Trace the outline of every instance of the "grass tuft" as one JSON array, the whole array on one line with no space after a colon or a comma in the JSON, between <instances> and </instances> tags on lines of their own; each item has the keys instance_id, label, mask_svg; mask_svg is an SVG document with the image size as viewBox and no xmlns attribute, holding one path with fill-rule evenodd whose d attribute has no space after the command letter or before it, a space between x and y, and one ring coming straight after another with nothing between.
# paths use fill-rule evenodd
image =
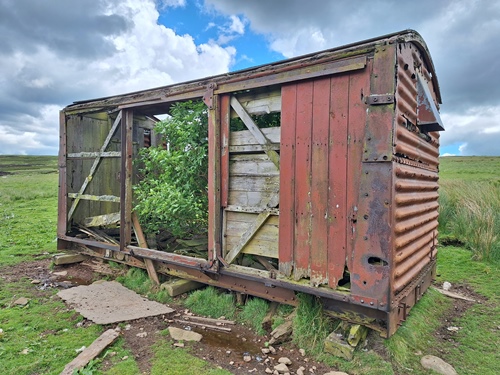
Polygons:
<instances>
[{"instance_id":1,"label":"grass tuft","mask_svg":"<svg viewBox=\"0 0 500 375\"><path fill-rule=\"evenodd\" d=\"M262 327L262 323L267 313L269 307L269 303L263 299L257 298L250 298L243 307L238 317L241 321L250 326L255 330L257 334L262 335L266 334L265 330Z\"/></svg>"},{"instance_id":2,"label":"grass tuft","mask_svg":"<svg viewBox=\"0 0 500 375\"><path fill-rule=\"evenodd\" d=\"M299 305L296 310L296 314L293 321L293 342L301 348L307 348L309 353L315 356L320 354L323 349L324 341L328 335L335 329L333 321L323 314L323 308L319 300L315 296L298 293Z\"/></svg>"},{"instance_id":3,"label":"grass tuft","mask_svg":"<svg viewBox=\"0 0 500 375\"><path fill-rule=\"evenodd\" d=\"M197 290L190 294L184 303L193 312L200 315L214 318L218 318L224 316L229 319L233 319L235 317L236 309L232 295L227 293L219 293L217 289L211 286L204 289Z\"/></svg>"}]
</instances>

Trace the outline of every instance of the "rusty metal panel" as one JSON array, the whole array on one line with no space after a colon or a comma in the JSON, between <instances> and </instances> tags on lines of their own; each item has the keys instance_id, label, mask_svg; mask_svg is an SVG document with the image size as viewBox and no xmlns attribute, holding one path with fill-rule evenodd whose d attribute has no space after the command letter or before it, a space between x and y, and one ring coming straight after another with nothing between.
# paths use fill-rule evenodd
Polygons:
<instances>
[{"instance_id":1,"label":"rusty metal panel","mask_svg":"<svg viewBox=\"0 0 500 375\"><path fill-rule=\"evenodd\" d=\"M397 79L395 124L394 135L394 167L393 174L394 204L393 217L394 263L392 272L393 294L404 293L404 288L420 273L422 269L432 262L436 255L438 202L439 132L428 132L418 126L418 87L419 79L429 85L429 90L432 94L437 106L437 96L424 58L413 43L399 43L397 50Z\"/></svg>"},{"instance_id":2,"label":"rusty metal panel","mask_svg":"<svg viewBox=\"0 0 500 375\"><path fill-rule=\"evenodd\" d=\"M313 105L311 151L311 206L311 225L310 266L310 283L315 286L328 284L328 229L329 169L328 163L329 151L330 107L331 102L330 97L331 89L330 78L315 80L313 88Z\"/></svg>"},{"instance_id":3,"label":"rusty metal panel","mask_svg":"<svg viewBox=\"0 0 500 375\"><path fill-rule=\"evenodd\" d=\"M280 158L280 216L279 239L279 271L287 276L291 275L293 264L295 229L295 166L296 154L295 150L296 128L296 117L297 87L294 83L293 85L284 85L281 90L282 100L281 123Z\"/></svg>"},{"instance_id":4,"label":"rusty metal panel","mask_svg":"<svg viewBox=\"0 0 500 375\"><path fill-rule=\"evenodd\" d=\"M342 278L346 264L346 256L347 236L346 225L348 219L347 214L347 158L349 99L348 94L350 80L348 74L331 77L330 120L328 168L329 168L328 185L329 194L328 205L328 268L329 286L336 289L338 282Z\"/></svg>"},{"instance_id":5,"label":"rusty metal panel","mask_svg":"<svg viewBox=\"0 0 500 375\"><path fill-rule=\"evenodd\" d=\"M296 208L295 227L294 266L294 276L295 280L310 277L310 258L312 223L312 205L311 200L312 180L311 147L312 133L313 101L313 81L310 81L297 84L296 125L296 145L295 178L295 204Z\"/></svg>"}]
</instances>

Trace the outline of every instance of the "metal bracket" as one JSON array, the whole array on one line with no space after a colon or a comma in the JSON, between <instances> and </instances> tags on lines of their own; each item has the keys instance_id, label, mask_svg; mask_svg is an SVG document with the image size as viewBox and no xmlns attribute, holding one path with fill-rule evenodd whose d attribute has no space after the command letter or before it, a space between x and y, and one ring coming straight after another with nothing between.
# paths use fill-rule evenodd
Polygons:
<instances>
[{"instance_id":1,"label":"metal bracket","mask_svg":"<svg viewBox=\"0 0 500 375\"><path fill-rule=\"evenodd\" d=\"M203 100L206 105L207 105L209 109L214 109L214 103L213 99L214 91L217 87L217 84L214 82L212 82L208 84L207 89L203 97Z\"/></svg>"},{"instance_id":2,"label":"metal bracket","mask_svg":"<svg viewBox=\"0 0 500 375\"><path fill-rule=\"evenodd\" d=\"M371 105L382 105L391 104L395 102L395 98L393 94L373 94L367 97L366 98L366 104Z\"/></svg>"}]
</instances>

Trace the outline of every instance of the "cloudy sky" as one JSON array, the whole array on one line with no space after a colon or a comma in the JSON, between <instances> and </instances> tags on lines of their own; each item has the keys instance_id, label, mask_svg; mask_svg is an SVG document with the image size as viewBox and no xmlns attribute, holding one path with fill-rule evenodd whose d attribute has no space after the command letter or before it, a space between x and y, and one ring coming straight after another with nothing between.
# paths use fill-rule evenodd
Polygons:
<instances>
[{"instance_id":1,"label":"cloudy sky","mask_svg":"<svg viewBox=\"0 0 500 375\"><path fill-rule=\"evenodd\" d=\"M419 31L426 41L433 57L443 97L441 112L447 131L442 134L442 154L469 155L500 155L500 0L422 0L418 1L382 0L256 0L250 1L216 0L0 0L0 154L43 154L56 155L58 150L58 111L74 101L99 97L155 87L240 69L337 46L409 28Z\"/></svg>"}]
</instances>

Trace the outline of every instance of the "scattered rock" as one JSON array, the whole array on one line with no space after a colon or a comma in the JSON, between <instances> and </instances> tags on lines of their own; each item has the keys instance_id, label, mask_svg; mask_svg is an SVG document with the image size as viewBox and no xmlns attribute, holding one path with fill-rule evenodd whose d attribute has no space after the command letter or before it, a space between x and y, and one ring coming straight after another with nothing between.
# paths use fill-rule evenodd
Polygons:
<instances>
[{"instance_id":1,"label":"scattered rock","mask_svg":"<svg viewBox=\"0 0 500 375\"><path fill-rule=\"evenodd\" d=\"M122 359L123 361L128 359L130 357L127 356L126 356L122 357Z\"/></svg>"},{"instance_id":2,"label":"scattered rock","mask_svg":"<svg viewBox=\"0 0 500 375\"><path fill-rule=\"evenodd\" d=\"M268 354L270 353L270 349L268 348L262 348L261 351L263 354Z\"/></svg>"},{"instance_id":3,"label":"scattered rock","mask_svg":"<svg viewBox=\"0 0 500 375\"><path fill-rule=\"evenodd\" d=\"M304 374L305 367L301 366L301 368L300 366L298 370L297 368L296 375L304 375L305 373Z\"/></svg>"},{"instance_id":4,"label":"scattered rock","mask_svg":"<svg viewBox=\"0 0 500 375\"><path fill-rule=\"evenodd\" d=\"M275 354L276 353L276 349L272 346L269 346L269 351L270 349L271 354Z\"/></svg>"},{"instance_id":5,"label":"scattered rock","mask_svg":"<svg viewBox=\"0 0 500 375\"><path fill-rule=\"evenodd\" d=\"M86 346L83 346L77 349L75 349L76 354L77 353L80 353L84 351L86 348Z\"/></svg>"},{"instance_id":6,"label":"scattered rock","mask_svg":"<svg viewBox=\"0 0 500 375\"><path fill-rule=\"evenodd\" d=\"M451 332L458 332L460 328L461 327L449 326L451 327L447 327L447 330Z\"/></svg>"},{"instance_id":7,"label":"scattered rock","mask_svg":"<svg viewBox=\"0 0 500 375\"><path fill-rule=\"evenodd\" d=\"M306 351L303 349L299 349L299 353L303 356L307 355L306 354Z\"/></svg>"},{"instance_id":8,"label":"scattered rock","mask_svg":"<svg viewBox=\"0 0 500 375\"><path fill-rule=\"evenodd\" d=\"M24 306L28 304L29 303L29 299L28 299L24 297L22 297L18 298L16 301L15 300L13 304L15 305Z\"/></svg>"},{"instance_id":9,"label":"scattered rock","mask_svg":"<svg viewBox=\"0 0 500 375\"><path fill-rule=\"evenodd\" d=\"M40 284L41 282L41 280L37 279L35 279L31 281L31 284Z\"/></svg>"},{"instance_id":10,"label":"scattered rock","mask_svg":"<svg viewBox=\"0 0 500 375\"><path fill-rule=\"evenodd\" d=\"M62 276L67 276L67 271L61 271L57 272L53 272L53 275Z\"/></svg>"},{"instance_id":11,"label":"scattered rock","mask_svg":"<svg viewBox=\"0 0 500 375\"><path fill-rule=\"evenodd\" d=\"M281 343L287 341L290 337L292 333L292 321L290 320L291 321L287 321L279 326L271 332L271 338L269 341L270 344Z\"/></svg>"},{"instance_id":12,"label":"scattered rock","mask_svg":"<svg viewBox=\"0 0 500 375\"><path fill-rule=\"evenodd\" d=\"M176 347L183 348L185 347L185 344L181 342L178 342L174 343L175 348Z\"/></svg>"},{"instance_id":13,"label":"scattered rock","mask_svg":"<svg viewBox=\"0 0 500 375\"><path fill-rule=\"evenodd\" d=\"M142 338L147 337L148 333L147 335L147 332L139 332L141 333L137 333L136 336Z\"/></svg>"},{"instance_id":14,"label":"scattered rock","mask_svg":"<svg viewBox=\"0 0 500 375\"><path fill-rule=\"evenodd\" d=\"M250 362L252 359L253 358L249 355L245 355L244 357L243 355L243 361L246 362Z\"/></svg>"},{"instance_id":15,"label":"scattered rock","mask_svg":"<svg viewBox=\"0 0 500 375\"><path fill-rule=\"evenodd\" d=\"M325 375L350 375L346 373L345 372L337 371L336 371L332 371L324 374Z\"/></svg>"},{"instance_id":16,"label":"scattered rock","mask_svg":"<svg viewBox=\"0 0 500 375\"><path fill-rule=\"evenodd\" d=\"M125 327L126 332L127 331L131 329L131 325L129 324L128 323Z\"/></svg>"},{"instance_id":17,"label":"scattered rock","mask_svg":"<svg viewBox=\"0 0 500 375\"><path fill-rule=\"evenodd\" d=\"M232 354L231 353L231 350L227 350L226 353L228 355Z\"/></svg>"},{"instance_id":18,"label":"scattered rock","mask_svg":"<svg viewBox=\"0 0 500 375\"><path fill-rule=\"evenodd\" d=\"M286 365L291 365L292 363L290 359L286 357L280 357L278 360L279 363L282 363Z\"/></svg>"},{"instance_id":19,"label":"scattered rock","mask_svg":"<svg viewBox=\"0 0 500 375\"><path fill-rule=\"evenodd\" d=\"M277 373L284 373L282 374L289 372L289 369L287 365L283 363L277 364L279 365L274 366L274 370L277 371L279 372Z\"/></svg>"},{"instance_id":20,"label":"scattered rock","mask_svg":"<svg viewBox=\"0 0 500 375\"><path fill-rule=\"evenodd\" d=\"M258 371L257 368L253 368L253 369L247 371L250 373L257 372Z\"/></svg>"},{"instance_id":21,"label":"scattered rock","mask_svg":"<svg viewBox=\"0 0 500 375\"><path fill-rule=\"evenodd\" d=\"M458 375L455 369L451 365L439 358L431 355L427 355L421 358L421 364L425 369L429 369L443 375Z\"/></svg>"},{"instance_id":22,"label":"scattered rock","mask_svg":"<svg viewBox=\"0 0 500 375\"><path fill-rule=\"evenodd\" d=\"M269 368L266 368L265 371L265 373L270 374L274 373L272 372L274 371Z\"/></svg>"},{"instance_id":23,"label":"scattered rock","mask_svg":"<svg viewBox=\"0 0 500 375\"><path fill-rule=\"evenodd\" d=\"M443 284L443 285L442 289L446 291L449 291L450 290L452 285L448 282L446 280Z\"/></svg>"},{"instance_id":24,"label":"scattered rock","mask_svg":"<svg viewBox=\"0 0 500 375\"><path fill-rule=\"evenodd\" d=\"M230 365L234 365L235 362L234 361L230 361L229 364Z\"/></svg>"},{"instance_id":25,"label":"scattered rock","mask_svg":"<svg viewBox=\"0 0 500 375\"><path fill-rule=\"evenodd\" d=\"M171 336L174 340L179 341L195 341L199 342L201 340L203 336L201 334L191 331L187 331L179 328L173 327L169 327L168 329Z\"/></svg>"}]
</instances>

